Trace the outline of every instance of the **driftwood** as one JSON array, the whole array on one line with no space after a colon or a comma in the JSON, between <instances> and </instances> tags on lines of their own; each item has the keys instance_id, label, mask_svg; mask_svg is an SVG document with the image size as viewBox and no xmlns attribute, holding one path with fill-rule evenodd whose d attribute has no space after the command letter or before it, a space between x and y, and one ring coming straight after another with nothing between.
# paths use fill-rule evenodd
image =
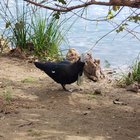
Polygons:
<instances>
[{"instance_id":1,"label":"driftwood","mask_svg":"<svg viewBox=\"0 0 140 140\"><path fill-rule=\"evenodd\" d=\"M88 78L96 82L97 81L101 80L101 79L105 78L105 76L102 71L100 65L100 60L98 59L93 59L91 54L85 54L88 56L84 67L84 73L86 76Z\"/></svg>"},{"instance_id":2,"label":"driftwood","mask_svg":"<svg viewBox=\"0 0 140 140\"><path fill-rule=\"evenodd\" d=\"M19 47L17 47L11 50L10 51L8 54L9 56L14 57L21 58L22 59L26 59L26 56L24 52L23 53Z\"/></svg>"},{"instance_id":3,"label":"driftwood","mask_svg":"<svg viewBox=\"0 0 140 140\"><path fill-rule=\"evenodd\" d=\"M93 59L91 54L87 53L85 56L86 60L84 68L84 72L85 76L91 80L96 81L98 81L104 78L105 77L101 69L100 64L100 60L98 59ZM80 57L79 53L73 48L72 48L70 49L69 49L66 55L66 59L70 61L70 62L74 62L78 60Z\"/></svg>"}]
</instances>

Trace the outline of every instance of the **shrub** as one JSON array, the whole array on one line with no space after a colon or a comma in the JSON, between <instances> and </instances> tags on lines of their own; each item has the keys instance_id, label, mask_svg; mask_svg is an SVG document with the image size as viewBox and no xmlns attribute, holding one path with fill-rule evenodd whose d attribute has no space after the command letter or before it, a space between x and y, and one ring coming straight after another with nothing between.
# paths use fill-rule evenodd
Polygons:
<instances>
[{"instance_id":1,"label":"shrub","mask_svg":"<svg viewBox=\"0 0 140 140\"><path fill-rule=\"evenodd\" d=\"M43 16L37 14L37 9L33 7L28 5L24 2L20 3L22 2L19 0L13 0L12 6L10 2L11 1L3 0L3 2L0 2L0 15L5 23L5 28L3 31L2 35L7 38L8 38L8 41L12 44L12 48L20 48L21 52L26 50L26 54L32 54L42 58L46 57L58 59L61 53L59 48L64 38L63 39L62 31L60 28L59 20L53 17L53 15L51 19L47 18L47 13L43 19ZM40 8L40 12L42 12L41 10Z\"/></svg>"},{"instance_id":2,"label":"shrub","mask_svg":"<svg viewBox=\"0 0 140 140\"><path fill-rule=\"evenodd\" d=\"M60 32L60 27L57 19L53 18L51 18L47 25L46 20L46 18L35 17L33 21L32 19L32 27L33 35L31 35L31 40L33 43L34 47L34 51L35 55L39 56L40 57L48 57L55 58L59 57L60 53L58 52L60 52L59 48L61 44L64 39L61 30Z\"/></svg>"},{"instance_id":3,"label":"shrub","mask_svg":"<svg viewBox=\"0 0 140 140\"><path fill-rule=\"evenodd\" d=\"M130 68L129 72L126 74L127 73L123 73L122 77L119 79L118 84L122 86L124 86L132 84L133 82L137 82L140 83L140 61L139 56L138 56Z\"/></svg>"},{"instance_id":4,"label":"shrub","mask_svg":"<svg viewBox=\"0 0 140 140\"><path fill-rule=\"evenodd\" d=\"M0 10L0 15L5 23L5 29L3 31L3 36L6 36L8 38L12 45L13 48L13 45L15 49L15 47L19 47L22 51L23 50L26 48L26 43L28 39L29 35L28 37L29 26L30 27L27 20L28 17L29 7L24 4L26 3L21 4L18 0L14 0L11 6L10 1L3 0L3 2L0 2L0 6L1 12ZM12 5L12 9L11 7Z\"/></svg>"}]
</instances>

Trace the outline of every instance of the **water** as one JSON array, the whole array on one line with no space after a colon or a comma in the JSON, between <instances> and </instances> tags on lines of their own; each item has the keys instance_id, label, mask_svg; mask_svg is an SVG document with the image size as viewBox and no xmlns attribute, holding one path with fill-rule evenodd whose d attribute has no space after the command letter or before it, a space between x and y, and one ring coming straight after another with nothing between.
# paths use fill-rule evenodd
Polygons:
<instances>
[{"instance_id":1,"label":"water","mask_svg":"<svg viewBox=\"0 0 140 140\"><path fill-rule=\"evenodd\" d=\"M118 34L115 32L112 33L107 36L102 40L93 48L92 52L94 57L96 58L100 58L103 66L104 64L105 59L106 60L110 63L112 67L118 67L126 65L130 65L140 52L140 41L135 38L130 34L129 33L126 37L122 37L128 33L125 31ZM84 52L89 49L93 47L98 39L99 39L104 35L113 29L113 28L109 23L105 22L100 22L97 26L96 22L91 22L80 19L73 26L68 34L68 38L70 43L70 46L77 49L80 53ZM92 6L89 12L89 16L94 18L97 14L99 16L104 14L105 9L108 9L105 7L98 7ZM122 23L120 22L129 14L129 10L130 9L126 8L122 11L122 14L117 17L114 21L118 23ZM140 27L135 31L140 32ZM94 7L97 10L98 12L93 11ZM130 29L134 27L133 23L130 27ZM140 34L139 37L140 39Z\"/></svg>"},{"instance_id":2,"label":"water","mask_svg":"<svg viewBox=\"0 0 140 140\"><path fill-rule=\"evenodd\" d=\"M110 34L103 39L92 49L92 53L94 57L95 58L99 58L101 61L103 66L104 64L105 59L106 60L110 63L112 67L118 67L126 65L130 65L135 58L137 57L140 52L140 41L139 41L130 34L126 35L128 33L125 31L118 34L114 32ZM101 38L104 35L113 29L113 27L107 22L98 22L100 23L95 22L85 21L86 20L80 18L76 20L77 17L75 15L72 19L68 20L68 21L65 25L66 30L76 19L75 23L67 34L67 36L69 43L69 47L73 48L75 48L78 52L82 53L88 50L94 46L97 40ZM91 6L87 12L87 18L90 18L95 19L95 18L100 16L101 17L105 16L107 13L108 7L98 6ZM117 16L113 21L119 24L122 20L126 18L130 12L128 8L124 8L120 15ZM69 48L64 43L61 47L62 49ZM129 28L133 29L135 26L132 22ZM68 17L72 14L71 13L63 16ZM140 27L135 30L140 33ZM3 25L3 23L0 19L0 24ZM140 39L140 35L138 35L139 37ZM139 11L136 12L140 12L140 9ZM127 35L124 37L122 36ZM11 4L12 2L12 0L11 0Z\"/></svg>"}]
</instances>

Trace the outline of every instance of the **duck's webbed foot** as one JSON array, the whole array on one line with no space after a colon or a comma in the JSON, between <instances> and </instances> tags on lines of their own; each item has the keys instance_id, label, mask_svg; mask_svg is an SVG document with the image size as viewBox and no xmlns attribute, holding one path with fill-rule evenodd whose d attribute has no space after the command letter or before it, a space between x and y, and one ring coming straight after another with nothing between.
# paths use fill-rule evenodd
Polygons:
<instances>
[{"instance_id":1,"label":"duck's webbed foot","mask_svg":"<svg viewBox=\"0 0 140 140\"><path fill-rule=\"evenodd\" d=\"M65 91L69 92L73 92L73 90L71 88L70 90L66 89L65 84L61 84L64 90Z\"/></svg>"}]
</instances>

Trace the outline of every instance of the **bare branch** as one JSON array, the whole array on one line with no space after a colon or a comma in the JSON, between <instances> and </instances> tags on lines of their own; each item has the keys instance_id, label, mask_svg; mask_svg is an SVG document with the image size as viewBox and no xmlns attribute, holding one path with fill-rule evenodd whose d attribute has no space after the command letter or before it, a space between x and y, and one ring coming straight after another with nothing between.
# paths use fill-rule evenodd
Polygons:
<instances>
[{"instance_id":1,"label":"bare branch","mask_svg":"<svg viewBox=\"0 0 140 140\"><path fill-rule=\"evenodd\" d=\"M55 5L58 7L56 8L49 6L43 5L40 3L35 2L30 0L23 0L37 6L51 10L61 12L67 12L77 9L85 7L92 5L96 5L111 6L125 6L135 8L140 8L140 4L139 0L138 2L134 0L135 1L122 0L124 1L120 0L110 0L109 2L105 2L92 0L78 5L67 7L59 5Z\"/></svg>"},{"instance_id":2,"label":"bare branch","mask_svg":"<svg viewBox=\"0 0 140 140\"><path fill-rule=\"evenodd\" d=\"M133 15L133 14L135 11L132 13L130 14L132 15L130 15L119 24L117 24L117 26L112 29L112 30L105 34L95 42L95 44L87 51L85 52L89 52L92 51L95 46L103 39L109 35L109 34L113 32L118 28L124 23L125 23L130 16ZM125 29L125 30L131 34L135 37L140 41L140 40L137 36L130 32L130 29L129 31ZM115 24L116 24L116 23L115 22Z\"/></svg>"},{"instance_id":3,"label":"bare branch","mask_svg":"<svg viewBox=\"0 0 140 140\"><path fill-rule=\"evenodd\" d=\"M83 19L88 21L92 21L101 22L102 21L103 22L109 20L107 17L107 16L101 18L93 19L87 18L80 15L79 16L77 12L71 12L73 13L77 16ZM115 18L122 10L124 7L120 8L120 9L115 15L111 17L111 19Z\"/></svg>"}]
</instances>

